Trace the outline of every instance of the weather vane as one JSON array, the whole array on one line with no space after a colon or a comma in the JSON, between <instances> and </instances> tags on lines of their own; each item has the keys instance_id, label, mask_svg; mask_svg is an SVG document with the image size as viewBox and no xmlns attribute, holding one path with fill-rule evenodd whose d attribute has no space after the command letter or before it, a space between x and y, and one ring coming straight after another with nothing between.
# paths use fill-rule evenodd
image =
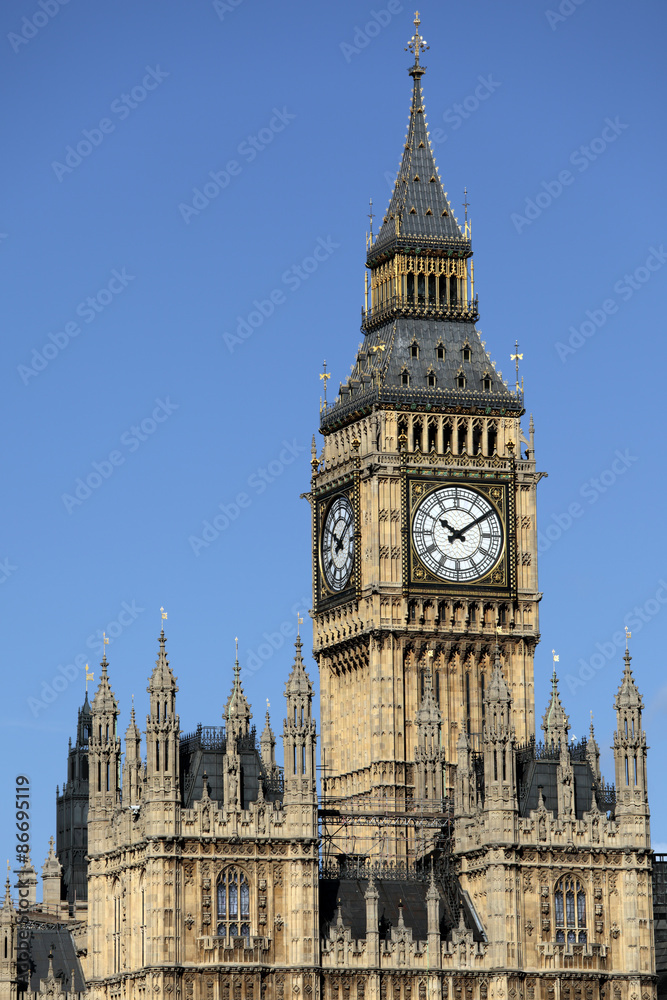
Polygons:
<instances>
[{"instance_id":1,"label":"weather vane","mask_svg":"<svg viewBox=\"0 0 667 1000\"><path fill-rule=\"evenodd\" d=\"M370 222L370 242L372 245L373 239L373 220L375 216L372 210L373 203L371 198L369 201L369 211L368 215Z\"/></svg>"},{"instance_id":2,"label":"weather vane","mask_svg":"<svg viewBox=\"0 0 667 1000\"><path fill-rule=\"evenodd\" d=\"M468 208L470 204L467 200L467 185L464 189L464 200L463 204L465 215L465 221L467 224L468 216Z\"/></svg>"},{"instance_id":3,"label":"weather vane","mask_svg":"<svg viewBox=\"0 0 667 1000\"><path fill-rule=\"evenodd\" d=\"M323 365L324 371L319 375L319 379L323 381L324 401L324 409L326 412L327 406L327 400L326 396L327 386L327 382L331 377L330 373L326 371L327 365L326 360L324 360Z\"/></svg>"},{"instance_id":4,"label":"weather vane","mask_svg":"<svg viewBox=\"0 0 667 1000\"><path fill-rule=\"evenodd\" d=\"M109 638L107 637L105 632L103 632L103 661L107 662L106 661L106 647L109 643Z\"/></svg>"},{"instance_id":5,"label":"weather vane","mask_svg":"<svg viewBox=\"0 0 667 1000\"><path fill-rule=\"evenodd\" d=\"M301 617L300 613L297 613L297 638L301 637L300 636L300 625L303 624L303 617Z\"/></svg>"},{"instance_id":6,"label":"weather vane","mask_svg":"<svg viewBox=\"0 0 667 1000\"><path fill-rule=\"evenodd\" d=\"M519 361L523 359L523 353L518 353L518 339L515 343L515 354L510 355L510 359L515 361L516 379L516 388L517 394L519 391Z\"/></svg>"},{"instance_id":7,"label":"weather vane","mask_svg":"<svg viewBox=\"0 0 667 1000\"><path fill-rule=\"evenodd\" d=\"M424 38L419 33L420 20L418 11L416 11L414 20L415 28L415 33L406 46L405 51L410 51L414 53L415 57L415 65L419 67L419 58L420 52L429 49L429 47Z\"/></svg>"},{"instance_id":8,"label":"weather vane","mask_svg":"<svg viewBox=\"0 0 667 1000\"><path fill-rule=\"evenodd\" d=\"M626 649L626 654L629 650L628 643L629 638L630 639L632 634L629 630L627 626L625 626Z\"/></svg>"},{"instance_id":9,"label":"weather vane","mask_svg":"<svg viewBox=\"0 0 667 1000\"><path fill-rule=\"evenodd\" d=\"M163 607L160 608L161 616L161 629L163 633L164 631L164 621L168 619L166 618L168 617L167 612L165 612Z\"/></svg>"},{"instance_id":10,"label":"weather vane","mask_svg":"<svg viewBox=\"0 0 667 1000\"><path fill-rule=\"evenodd\" d=\"M555 664L560 661L559 660L559 656L560 655L556 654L555 649L552 649L553 665L553 672L555 676L556 671Z\"/></svg>"},{"instance_id":11,"label":"weather vane","mask_svg":"<svg viewBox=\"0 0 667 1000\"><path fill-rule=\"evenodd\" d=\"M85 671L85 690L87 696L88 690L88 682L94 680L94 674L91 672L89 672L89 666L90 665L86 664Z\"/></svg>"}]
</instances>

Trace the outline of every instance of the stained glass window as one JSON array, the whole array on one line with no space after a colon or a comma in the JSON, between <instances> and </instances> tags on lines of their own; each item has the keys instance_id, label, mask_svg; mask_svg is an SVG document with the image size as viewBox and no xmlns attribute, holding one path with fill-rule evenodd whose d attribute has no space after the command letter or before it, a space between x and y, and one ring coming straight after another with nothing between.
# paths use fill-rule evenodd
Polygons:
<instances>
[{"instance_id":1,"label":"stained glass window","mask_svg":"<svg viewBox=\"0 0 667 1000\"><path fill-rule=\"evenodd\" d=\"M580 944L587 944L586 921L586 895L583 885L571 876L566 876L555 887L554 896L555 938L557 943Z\"/></svg>"},{"instance_id":2,"label":"stained glass window","mask_svg":"<svg viewBox=\"0 0 667 1000\"><path fill-rule=\"evenodd\" d=\"M235 868L228 868L221 874L217 884L217 935L229 939L241 936L249 940L250 936L250 887L246 874ZM239 935L239 916L242 922Z\"/></svg>"}]
</instances>

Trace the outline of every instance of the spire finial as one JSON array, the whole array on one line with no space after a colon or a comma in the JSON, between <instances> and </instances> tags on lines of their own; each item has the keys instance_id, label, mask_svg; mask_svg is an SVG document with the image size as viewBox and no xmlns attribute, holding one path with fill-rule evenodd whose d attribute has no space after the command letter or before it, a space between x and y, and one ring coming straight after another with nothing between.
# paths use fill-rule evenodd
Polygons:
<instances>
[{"instance_id":1,"label":"spire finial","mask_svg":"<svg viewBox=\"0 0 667 1000\"><path fill-rule=\"evenodd\" d=\"M630 640L632 634L629 630L627 626L625 626L625 630L626 650L626 656L629 652L629 638Z\"/></svg>"},{"instance_id":2,"label":"spire finial","mask_svg":"<svg viewBox=\"0 0 667 1000\"><path fill-rule=\"evenodd\" d=\"M86 664L85 669L85 692L87 698L88 692L88 682L94 680L94 673L89 672L89 666L90 665Z\"/></svg>"},{"instance_id":3,"label":"spire finial","mask_svg":"<svg viewBox=\"0 0 667 1000\"><path fill-rule=\"evenodd\" d=\"M375 216L372 210L373 206L372 197L369 200L369 211L368 215L370 222L370 243L372 246L373 240L373 220Z\"/></svg>"},{"instance_id":4,"label":"spire finial","mask_svg":"<svg viewBox=\"0 0 667 1000\"><path fill-rule=\"evenodd\" d=\"M518 339L515 342L515 354L510 355L510 359L515 361L516 379L516 391L518 395L520 387L519 380L519 360L523 360L523 353L519 353L518 348ZM532 414L531 417L532 420Z\"/></svg>"},{"instance_id":5,"label":"spire finial","mask_svg":"<svg viewBox=\"0 0 667 1000\"><path fill-rule=\"evenodd\" d=\"M427 50L429 47L424 38L419 32L419 27L421 23L418 10L416 11L414 21L415 29L415 33L404 50L414 52L415 62L413 69L418 69L420 73L424 71L420 65L419 60L420 52Z\"/></svg>"},{"instance_id":6,"label":"spire finial","mask_svg":"<svg viewBox=\"0 0 667 1000\"><path fill-rule=\"evenodd\" d=\"M331 377L330 373L327 372L327 363L325 359L323 362L323 372L319 376L320 380L323 381L324 407L323 408L326 413L327 407L327 399L326 395L327 389L327 382Z\"/></svg>"},{"instance_id":7,"label":"spire finial","mask_svg":"<svg viewBox=\"0 0 667 1000\"><path fill-rule=\"evenodd\" d=\"M106 666L108 662L106 654L106 647L109 643L109 638L107 637L105 632L103 632L103 657L101 665Z\"/></svg>"},{"instance_id":8,"label":"spire finial","mask_svg":"<svg viewBox=\"0 0 667 1000\"><path fill-rule=\"evenodd\" d=\"M297 638L300 638L300 625L303 624L303 617L301 617L300 613L297 613Z\"/></svg>"},{"instance_id":9,"label":"spire finial","mask_svg":"<svg viewBox=\"0 0 667 1000\"><path fill-rule=\"evenodd\" d=\"M167 620L168 616L163 607L160 608L161 616L161 636L164 636L164 621Z\"/></svg>"}]
</instances>

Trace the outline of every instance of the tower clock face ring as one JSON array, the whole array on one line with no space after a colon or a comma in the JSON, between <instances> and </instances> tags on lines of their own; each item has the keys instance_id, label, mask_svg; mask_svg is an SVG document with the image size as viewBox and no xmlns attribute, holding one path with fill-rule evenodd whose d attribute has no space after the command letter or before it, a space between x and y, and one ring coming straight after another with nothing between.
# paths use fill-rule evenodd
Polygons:
<instances>
[{"instance_id":1,"label":"tower clock face ring","mask_svg":"<svg viewBox=\"0 0 667 1000\"><path fill-rule=\"evenodd\" d=\"M483 494L464 486L452 485L430 491L419 504L414 514L412 531L414 548L425 567L438 578L450 582L468 583L476 581L487 575L500 559L503 549L503 532L502 521L496 508Z\"/></svg>"},{"instance_id":2,"label":"tower clock face ring","mask_svg":"<svg viewBox=\"0 0 667 1000\"><path fill-rule=\"evenodd\" d=\"M342 591L346 586L352 573L354 557L354 513L350 501L344 496L338 496L331 504L325 518L322 536L321 549L322 568L327 585L334 591Z\"/></svg>"}]
</instances>

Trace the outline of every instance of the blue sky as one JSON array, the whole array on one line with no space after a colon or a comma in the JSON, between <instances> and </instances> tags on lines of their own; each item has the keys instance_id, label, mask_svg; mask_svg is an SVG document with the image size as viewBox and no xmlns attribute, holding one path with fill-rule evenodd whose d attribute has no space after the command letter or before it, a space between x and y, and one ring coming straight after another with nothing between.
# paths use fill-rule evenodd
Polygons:
<instances>
[{"instance_id":1,"label":"blue sky","mask_svg":"<svg viewBox=\"0 0 667 1000\"><path fill-rule=\"evenodd\" d=\"M368 199L382 216L402 149L411 94L406 43L413 31L413 9L400 2L275 3L268 0L164 0L160 3L7 0L0 11L5 152L0 247L2 257L4 460L0 546L2 786L7 803L0 830L7 857L13 854L12 782L19 771L32 778L34 859L41 865L55 824L54 787L64 779L67 745L83 695L82 663L89 661L97 682L101 631L110 633L110 675L126 729L132 693L143 719L163 605L182 727L218 723L230 688L236 635L255 721L261 725L267 697L279 731L297 610L311 607L308 503L310 439L317 426L322 361L326 357L334 386L348 374L358 343ZM630 620L634 671L645 698L654 840L667 843L667 821L659 762L667 748L663 637L667 622L664 506L665 252L664 4L648 1L629 9L618 0L427 3L420 8L428 50L424 94L437 163L457 213L468 188L483 336L507 378L515 339L520 343L527 410L534 413L538 466L550 474L539 486L541 638L536 660L538 717L546 704L553 647L559 652L562 696L576 736L585 735L593 710L607 780L612 781L613 698L622 673L622 629ZM226 507L228 527L204 530ZM319 246L320 262L301 266Z\"/></svg>"}]
</instances>

